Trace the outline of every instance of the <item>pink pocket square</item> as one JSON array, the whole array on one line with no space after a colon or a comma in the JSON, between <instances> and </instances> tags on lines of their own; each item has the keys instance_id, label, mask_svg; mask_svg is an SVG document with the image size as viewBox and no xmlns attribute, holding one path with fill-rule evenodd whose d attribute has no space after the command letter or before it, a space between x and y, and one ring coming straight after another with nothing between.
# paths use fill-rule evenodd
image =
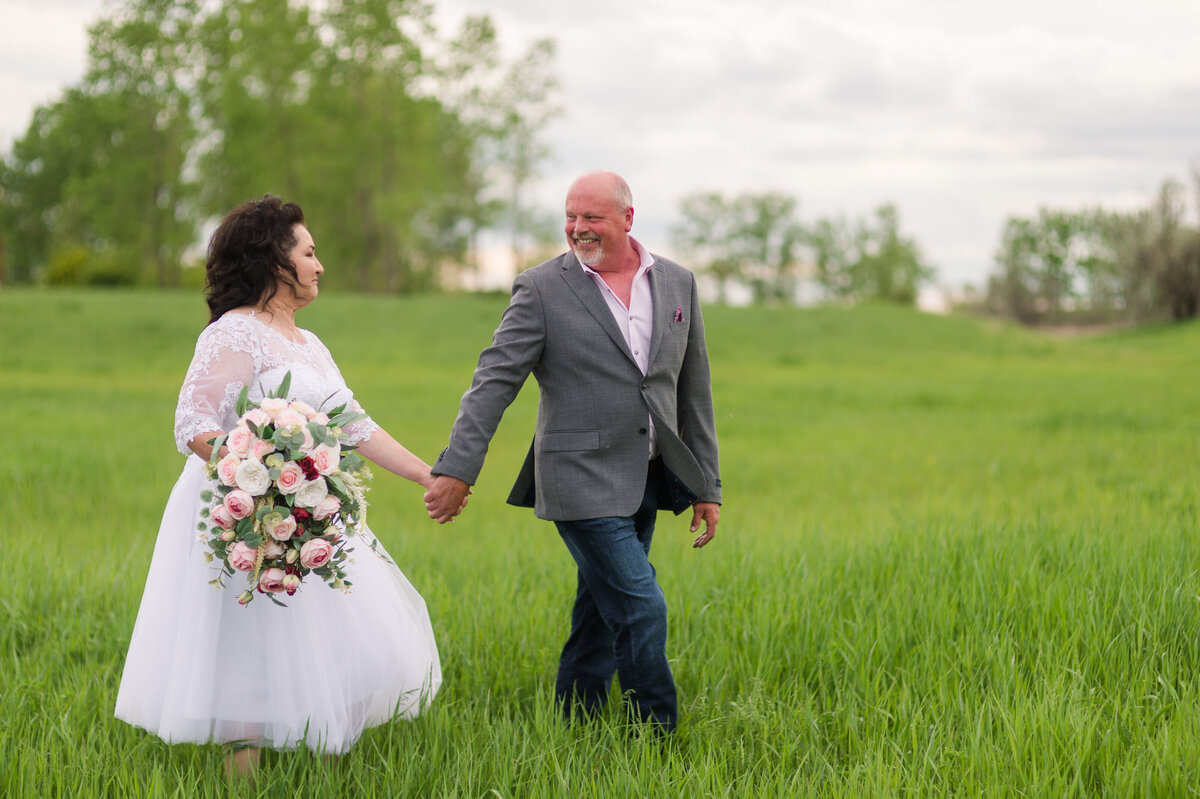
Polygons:
<instances>
[{"instance_id":1,"label":"pink pocket square","mask_svg":"<svg viewBox=\"0 0 1200 799\"><path fill-rule=\"evenodd\" d=\"M673 319L674 322L680 322L684 321L684 319L681 306L677 306Z\"/></svg>"}]
</instances>

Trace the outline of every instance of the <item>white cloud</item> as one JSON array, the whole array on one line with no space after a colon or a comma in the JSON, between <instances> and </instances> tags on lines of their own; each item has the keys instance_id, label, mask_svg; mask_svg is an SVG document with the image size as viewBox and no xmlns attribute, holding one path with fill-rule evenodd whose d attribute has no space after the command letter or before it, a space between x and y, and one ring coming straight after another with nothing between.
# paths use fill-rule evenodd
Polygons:
<instances>
[{"instance_id":1,"label":"white cloud","mask_svg":"<svg viewBox=\"0 0 1200 799\"><path fill-rule=\"evenodd\" d=\"M3 23L0 27L0 99L0 148L6 148L9 143L24 132L32 117L33 109L59 96L65 87L79 80L84 72L87 48L87 27L99 15L102 0L5 0Z\"/></svg>"}]
</instances>

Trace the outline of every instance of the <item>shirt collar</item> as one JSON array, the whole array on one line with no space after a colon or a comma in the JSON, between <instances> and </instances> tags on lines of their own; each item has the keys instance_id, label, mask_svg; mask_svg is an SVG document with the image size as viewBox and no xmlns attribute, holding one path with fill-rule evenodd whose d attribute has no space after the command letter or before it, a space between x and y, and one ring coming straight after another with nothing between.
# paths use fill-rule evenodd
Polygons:
<instances>
[{"instance_id":1,"label":"shirt collar","mask_svg":"<svg viewBox=\"0 0 1200 799\"><path fill-rule=\"evenodd\" d=\"M654 264L654 258L649 252L641 243L631 236L629 239L633 246L639 257L639 269L635 277L639 277ZM585 273L598 277L600 274L576 258Z\"/></svg>"}]
</instances>

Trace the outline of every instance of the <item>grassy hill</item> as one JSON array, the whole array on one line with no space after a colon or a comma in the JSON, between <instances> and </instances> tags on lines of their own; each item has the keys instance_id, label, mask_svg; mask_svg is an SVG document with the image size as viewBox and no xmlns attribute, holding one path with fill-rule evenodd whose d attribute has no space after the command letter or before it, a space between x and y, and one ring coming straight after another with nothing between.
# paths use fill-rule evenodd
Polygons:
<instances>
[{"instance_id":1,"label":"grassy hill","mask_svg":"<svg viewBox=\"0 0 1200 799\"><path fill-rule=\"evenodd\" d=\"M425 519L418 488L381 472L371 493L373 528L430 605L446 671L446 683L429 715L371 731L336 769L301 753L270 758L259 790L366 796L596 796L1179 795L1196 788L1200 758L1197 619L1196 466L1199 327L1173 325L1063 341L1002 324L880 307L802 310L712 307L706 313L726 494L718 539L705 550L691 551L686 518L660 517L653 556L672 610L670 653L681 691L682 729L668 747L626 736L615 720L589 729L562 729L550 707L555 663L567 624L574 569L552 526L502 502L531 437L536 398L532 383L505 417L470 507L455 525L440 528ZM168 746L111 718L112 706L162 507L183 462L170 436L176 395L206 312L195 294L0 292L0 405L9 424L0 453L0 507L10 577L0 586L0 795L225 796L216 747ZM505 297L404 298L326 295L298 321L325 340L363 405L399 439L430 461L443 446L479 350L489 341Z\"/></svg>"}]
</instances>

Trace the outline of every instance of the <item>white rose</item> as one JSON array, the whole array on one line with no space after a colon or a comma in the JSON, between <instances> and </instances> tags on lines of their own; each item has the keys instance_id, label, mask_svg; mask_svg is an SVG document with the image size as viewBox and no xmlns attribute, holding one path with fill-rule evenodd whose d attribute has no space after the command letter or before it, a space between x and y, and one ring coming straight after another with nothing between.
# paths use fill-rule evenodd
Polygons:
<instances>
[{"instance_id":1,"label":"white rose","mask_svg":"<svg viewBox=\"0 0 1200 799\"><path fill-rule=\"evenodd\" d=\"M315 508L328 494L328 489L324 479L316 479L318 480L306 481L300 488L296 494L295 500L297 505L307 508Z\"/></svg>"},{"instance_id":2,"label":"white rose","mask_svg":"<svg viewBox=\"0 0 1200 799\"><path fill-rule=\"evenodd\" d=\"M270 485L270 477L268 469L260 462L255 460L246 460L237 467L236 474L236 486L240 488L253 496L262 496Z\"/></svg>"}]
</instances>

